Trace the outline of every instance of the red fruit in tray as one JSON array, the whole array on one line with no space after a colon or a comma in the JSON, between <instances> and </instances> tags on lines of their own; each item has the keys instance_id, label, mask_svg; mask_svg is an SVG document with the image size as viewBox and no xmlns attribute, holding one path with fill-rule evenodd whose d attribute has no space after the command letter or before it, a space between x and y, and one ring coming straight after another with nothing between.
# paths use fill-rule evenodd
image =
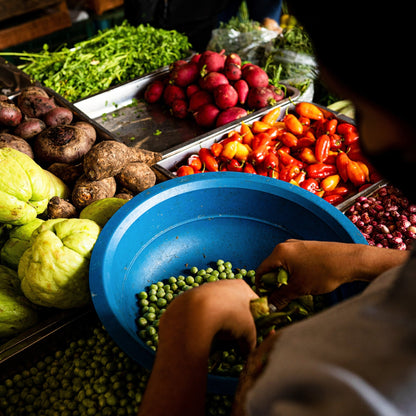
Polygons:
<instances>
[{"instance_id":1,"label":"red fruit in tray","mask_svg":"<svg viewBox=\"0 0 416 416\"><path fill-rule=\"evenodd\" d=\"M165 102L168 106L172 106L173 101L176 99L181 99L185 100L186 98L186 94L183 88L173 84L170 84L165 87L163 95L163 98Z\"/></svg>"},{"instance_id":2,"label":"red fruit in tray","mask_svg":"<svg viewBox=\"0 0 416 416\"><path fill-rule=\"evenodd\" d=\"M242 105L245 104L249 90L249 87L246 81L242 79L240 79L234 83L234 87L236 90L238 94L238 103Z\"/></svg>"},{"instance_id":3,"label":"red fruit in tray","mask_svg":"<svg viewBox=\"0 0 416 416\"><path fill-rule=\"evenodd\" d=\"M181 87L185 87L193 83L198 79L199 75L198 68L197 64L193 62L191 62L181 65L172 70L170 74L170 79L177 85Z\"/></svg>"},{"instance_id":4,"label":"red fruit in tray","mask_svg":"<svg viewBox=\"0 0 416 416\"><path fill-rule=\"evenodd\" d=\"M246 110L241 107L235 106L236 107L231 107L224 110L220 112L216 120L216 127L219 127L225 124L229 123L245 116L248 114Z\"/></svg>"},{"instance_id":5,"label":"red fruit in tray","mask_svg":"<svg viewBox=\"0 0 416 416\"><path fill-rule=\"evenodd\" d=\"M191 84L187 86L186 90L186 94L189 99L195 92L202 90L201 89L201 88L196 84Z\"/></svg>"},{"instance_id":6,"label":"red fruit in tray","mask_svg":"<svg viewBox=\"0 0 416 416\"><path fill-rule=\"evenodd\" d=\"M258 109L266 107L268 105L272 105L281 100L284 96L283 91L279 94L274 87L256 87L254 88L250 88L247 97L247 104L250 109Z\"/></svg>"},{"instance_id":7,"label":"red fruit in tray","mask_svg":"<svg viewBox=\"0 0 416 416\"><path fill-rule=\"evenodd\" d=\"M216 121L217 117L220 112L220 110L216 105L212 104L204 104L193 114L196 122L199 126L206 127L210 127L214 125Z\"/></svg>"},{"instance_id":8,"label":"red fruit in tray","mask_svg":"<svg viewBox=\"0 0 416 416\"><path fill-rule=\"evenodd\" d=\"M175 99L172 104L171 108L171 112L174 117L182 119L186 118L188 114L188 105L186 100L180 99Z\"/></svg>"},{"instance_id":9,"label":"red fruit in tray","mask_svg":"<svg viewBox=\"0 0 416 416\"><path fill-rule=\"evenodd\" d=\"M163 94L164 88L164 84L163 82L159 80L155 80L147 86L144 95L145 100L149 103L154 103L158 101L159 101Z\"/></svg>"},{"instance_id":10,"label":"red fruit in tray","mask_svg":"<svg viewBox=\"0 0 416 416\"><path fill-rule=\"evenodd\" d=\"M240 79L242 74L241 67L233 63L229 63L225 65L224 69L224 73L228 80L232 81L236 81Z\"/></svg>"},{"instance_id":11,"label":"red fruit in tray","mask_svg":"<svg viewBox=\"0 0 416 416\"><path fill-rule=\"evenodd\" d=\"M225 75L221 73L217 72L210 72L202 78L200 79L199 84L202 89L209 91L213 91L217 86L225 84L228 84L229 82Z\"/></svg>"},{"instance_id":12,"label":"red fruit in tray","mask_svg":"<svg viewBox=\"0 0 416 416\"><path fill-rule=\"evenodd\" d=\"M229 84L225 84L219 86L215 88L213 92L216 105L221 109L225 109L227 108L236 106L238 101L238 94L234 87Z\"/></svg>"},{"instance_id":13,"label":"red fruit in tray","mask_svg":"<svg viewBox=\"0 0 416 416\"><path fill-rule=\"evenodd\" d=\"M234 53L230 53L226 58L225 65L227 65L230 63L232 63L240 67L242 63L241 58L238 54Z\"/></svg>"},{"instance_id":14,"label":"red fruit in tray","mask_svg":"<svg viewBox=\"0 0 416 416\"><path fill-rule=\"evenodd\" d=\"M200 107L205 104L210 104L214 103L214 99L212 94L210 92L203 90L201 90L196 92L190 97L189 102L189 111L195 112L193 111L195 111Z\"/></svg>"},{"instance_id":15,"label":"red fruit in tray","mask_svg":"<svg viewBox=\"0 0 416 416\"><path fill-rule=\"evenodd\" d=\"M250 64L242 69L242 76L247 82L250 87L266 87L269 83L269 79L267 73L260 67L254 64Z\"/></svg>"},{"instance_id":16,"label":"red fruit in tray","mask_svg":"<svg viewBox=\"0 0 416 416\"><path fill-rule=\"evenodd\" d=\"M208 50L203 52L200 57L198 61L198 69L202 76L208 73L213 72L217 72L223 70L225 62L226 56L224 55L224 51L218 52Z\"/></svg>"}]
</instances>

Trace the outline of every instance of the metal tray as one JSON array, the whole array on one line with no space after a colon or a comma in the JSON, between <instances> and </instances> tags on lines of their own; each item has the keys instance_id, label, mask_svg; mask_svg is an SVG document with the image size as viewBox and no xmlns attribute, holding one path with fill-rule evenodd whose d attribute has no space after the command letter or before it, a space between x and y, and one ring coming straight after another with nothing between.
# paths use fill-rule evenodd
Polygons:
<instances>
[{"instance_id":1,"label":"metal tray","mask_svg":"<svg viewBox=\"0 0 416 416\"><path fill-rule=\"evenodd\" d=\"M153 104L146 103L143 97L145 90L150 83L157 79L163 79L167 77L169 72L169 67L167 66L139 78L111 88L105 91L74 103L75 106L113 134L118 141L130 146L135 146L164 154L172 149L183 144L192 139L206 134L208 130L198 126L191 118L182 120L173 117L170 113L168 108L159 103ZM300 95L300 91L291 86L287 86L287 97L276 105L286 105L297 100ZM254 117L263 110L257 110L239 121Z\"/></svg>"},{"instance_id":2,"label":"metal tray","mask_svg":"<svg viewBox=\"0 0 416 416\"><path fill-rule=\"evenodd\" d=\"M15 66L4 59L5 58L0 57L0 93L9 96L14 95L18 93L27 86L32 84L31 78L25 73Z\"/></svg>"}]
</instances>

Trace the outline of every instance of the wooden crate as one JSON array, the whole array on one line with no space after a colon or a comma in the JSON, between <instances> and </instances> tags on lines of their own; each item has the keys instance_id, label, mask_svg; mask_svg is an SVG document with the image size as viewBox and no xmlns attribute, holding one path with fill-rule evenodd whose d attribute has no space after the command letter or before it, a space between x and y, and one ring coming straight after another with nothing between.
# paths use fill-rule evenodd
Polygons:
<instances>
[{"instance_id":1,"label":"wooden crate","mask_svg":"<svg viewBox=\"0 0 416 416\"><path fill-rule=\"evenodd\" d=\"M71 21L68 9L65 0L61 0L56 2L50 6L37 10L36 13L26 13L3 22L0 22L0 50L53 33L54 32L71 26ZM6 2L9 4L15 0ZM12 12L11 6L8 12ZM40 5L40 0L36 3ZM33 3L31 0L27 3ZM34 0L33 5L37 2Z\"/></svg>"},{"instance_id":2,"label":"wooden crate","mask_svg":"<svg viewBox=\"0 0 416 416\"><path fill-rule=\"evenodd\" d=\"M44 9L53 5L60 3L60 0L17 0L9 1L0 1L0 21L4 21L11 18L22 15L30 13L34 11Z\"/></svg>"},{"instance_id":3,"label":"wooden crate","mask_svg":"<svg viewBox=\"0 0 416 416\"><path fill-rule=\"evenodd\" d=\"M120 7L124 4L124 0L89 0L88 5L88 6L95 14L100 15L109 10L111 10L115 8Z\"/></svg>"}]
</instances>

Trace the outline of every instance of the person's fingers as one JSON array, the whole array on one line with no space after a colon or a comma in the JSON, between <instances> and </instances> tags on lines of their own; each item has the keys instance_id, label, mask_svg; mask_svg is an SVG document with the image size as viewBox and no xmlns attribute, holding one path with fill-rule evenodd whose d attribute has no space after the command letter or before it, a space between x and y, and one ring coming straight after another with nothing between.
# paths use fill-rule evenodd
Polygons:
<instances>
[{"instance_id":1,"label":"person's fingers","mask_svg":"<svg viewBox=\"0 0 416 416\"><path fill-rule=\"evenodd\" d=\"M282 285L276 289L270 294L268 299L269 303L274 305L278 310L282 310L286 306L287 306L290 301L299 297L299 294L294 292L292 287L289 285Z\"/></svg>"}]
</instances>

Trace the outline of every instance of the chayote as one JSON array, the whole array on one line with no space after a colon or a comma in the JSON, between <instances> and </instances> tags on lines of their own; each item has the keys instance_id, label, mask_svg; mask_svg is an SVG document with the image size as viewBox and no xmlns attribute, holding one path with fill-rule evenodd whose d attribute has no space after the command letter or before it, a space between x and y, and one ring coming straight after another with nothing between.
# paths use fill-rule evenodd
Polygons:
<instances>
[{"instance_id":1,"label":"chayote","mask_svg":"<svg viewBox=\"0 0 416 416\"><path fill-rule=\"evenodd\" d=\"M23 294L20 288L20 282L15 271L10 269L6 266L0 265L0 338L12 337L34 325L38 320L38 314L35 308Z\"/></svg>"},{"instance_id":2,"label":"chayote","mask_svg":"<svg viewBox=\"0 0 416 416\"><path fill-rule=\"evenodd\" d=\"M114 197L110 197L95 201L82 209L79 215L79 218L85 218L90 219L94 221L103 227L107 222L120 207L125 204L128 200L120 198Z\"/></svg>"},{"instance_id":3,"label":"chayote","mask_svg":"<svg viewBox=\"0 0 416 416\"><path fill-rule=\"evenodd\" d=\"M44 212L51 197L57 195L65 198L69 191L64 183L52 174L46 171L27 155L21 152L11 148L0 148L0 222L15 225L22 225L33 221L40 213Z\"/></svg>"},{"instance_id":4,"label":"chayote","mask_svg":"<svg viewBox=\"0 0 416 416\"><path fill-rule=\"evenodd\" d=\"M23 225L14 227L9 233L9 238L4 244L0 251L0 257L1 263L17 271L18 264L22 255L30 246L30 240L32 233L45 221L39 218L35 218L33 221Z\"/></svg>"},{"instance_id":5,"label":"chayote","mask_svg":"<svg viewBox=\"0 0 416 416\"><path fill-rule=\"evenodd\" d=\"M90 297L88 279L89 262L93 248L101 230L100 226L92 220L76 218L67 219L60 218L45 221L32 234L30 247L23 253L18 265L18 276L21 281L21 288L26 297L32 302L38 305L66 309L83 306L88 303Z\"/></svg>"}]
</instances>

